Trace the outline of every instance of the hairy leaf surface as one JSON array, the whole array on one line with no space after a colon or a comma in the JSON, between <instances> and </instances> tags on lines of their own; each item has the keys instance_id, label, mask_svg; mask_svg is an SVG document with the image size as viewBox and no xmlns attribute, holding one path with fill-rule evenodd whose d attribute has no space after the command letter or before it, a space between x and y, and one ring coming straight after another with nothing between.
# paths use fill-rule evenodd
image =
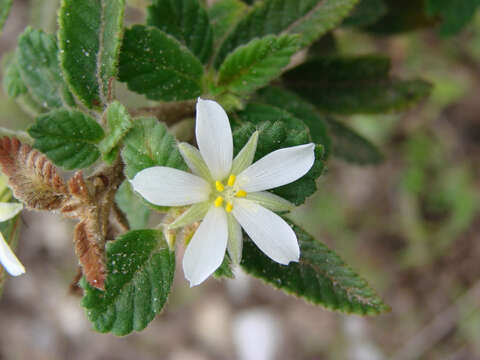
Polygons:
<instances>
[{"instance_id":1,"label":"hairy leaf surface","mask_svg":"<svg viewBox=\"0 0 480 360\"><path fill-rule=\"evenodd\" d=\"M114 241L107 243L106 249L107 263L107 275L104 292L93 288L82 280L82 286L85 290L82 306L86 309L87 315L96 330L103 333L110 332L118 336L126 335L134 331L142 331L163 308L169 294L173 279L175 268L175 254L169 250L161 232L152 230L135 230L122 235Z\"/></svg>"},{"instance_id":2,"label":"hairy leaf surface","mask_svg":"<svg viewBox=\"0 0 480 360\"><path fill-rule=\"evenodd\" d=\"M301 250L299 263L292 262L287 266L276 263L262 253L251 240L244 241L243 257L241 265L246 272L265 281L275 287L288 293L302 298L314 304L323 306L332 310L363 315L375 315L389 310L389 308L368 284L365 280L358 275L336 254L299 227L294 225L293 229L297 236Z\"/></svg>"}]
</instances>

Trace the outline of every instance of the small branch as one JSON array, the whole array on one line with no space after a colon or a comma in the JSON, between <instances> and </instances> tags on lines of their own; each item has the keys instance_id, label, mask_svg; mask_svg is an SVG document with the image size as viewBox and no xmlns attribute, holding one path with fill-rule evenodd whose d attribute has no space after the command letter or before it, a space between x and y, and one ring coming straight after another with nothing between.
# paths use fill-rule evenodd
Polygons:
<instances>
[{"instance_id":1,"label":"small branch","mask_svg":"<svg viewBox=\"0 0 480 360\"><path fill-rule=\"evenodd\" d=\"M114 201L112 209L112 216L114 220L114 225L116 225L117 229L120 233L126 232L130 230L130 227L127 219L125 215L120 209L116 203Z\"/></svg>"},{"instance_id":2,"label":"small branch","mask_svg":"<svg viewBox=\"0 0 480 360\"><path fill-rule=\"evenodd\" d=\"M130 110L130 112L133 117L138 116L154 116L159 120L165 123L169 126L175 124L180 121L186 118L194 116L196 100L188 100L190 101L171 102L167 103L163 103L155 107L148 107Z\"/></svg>"}]
</instances>

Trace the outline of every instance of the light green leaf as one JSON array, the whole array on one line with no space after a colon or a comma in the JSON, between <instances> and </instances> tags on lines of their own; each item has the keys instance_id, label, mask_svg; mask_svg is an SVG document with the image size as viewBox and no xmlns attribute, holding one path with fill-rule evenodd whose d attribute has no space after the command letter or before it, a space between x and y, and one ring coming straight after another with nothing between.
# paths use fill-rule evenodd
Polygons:
<instances>
[{"instance_id":1,"label":"light green leaf","mask_svg":"<svg viewBox=\"0 0 480 360\"><path fill-rule=\"evenodd\" d=\"M20 216L16 216L16 217L7 221L0 223L0 231L4 237L7 243L13 251L16 247L19 236L21 222L20 220ZM7 276L8 276L4 268L0 265L0 297L1 297Z\"/></svg>"},{"instance_id":2,"label":"light green leaf","mask_svg":"<svg viewBox=\"0 0 480 360\"><path fill-rule=\"evenodd\" d=\"M55 108L75 105L74 100L63 80L61 71L58 61L58 50L55 37L53 36L31 28L27 28L23 34L19 37L17 52L18 66L22 78L25 84L37 101L47 108Z\"/></svg>"},{"instance_id":3,"label":"light green leaf","mask_svg":"<svg viewBox=\"0 0 480 360\"><path fill-rule=\"evenodd\" d=\"M262 253L251 240L244 241L243 255L241 264L244 270L251 275L261 279L275 287L284 291L289 294L297 296L317 305L321 305L331 310L364 315L376 315L388 311L389 308L368 284L365 280L358 275L333 252L299 227L291 224L297 236L301 250L299 263L292 262L287 266L276 263Z\"/></svg>"},{"instance_id":4,"label":"light green leaf","mask_svg":"<svg viewBox=\"0 0 480 360\"><path fill-rule=\"evenodd\" d=\"M333 155L349 162L360 164L377 164L383 161L384 158L378 147L349 127L342 123L337 121L331 117L326 117L327 121L329 133L332 138L332 147Z\"/></svg>"},{"instance_id":5,"label":"light green leaf","mask_svg":"<svg viewBox=\"0 0 480 360\"><path fill-rule=\"evenodd\" d=\"M115 101L109 105L104 114L106 118L108 128L107 135L99 144L99 148L104 157L111 158L111 154L122 139L127 133L133 125L133 124L127 111L123 105L117 101Z\"/></svg>"},{"instance_id":6,"label":"light green leaf","mask_svg":"<svg viewBox=\"0 0 480 360\"><path fill-rule=\"evenodd\" d=\"M82 305L86 310L87 316L92 323L96 331L104 333L110 332L119 336L127 335L133 331L141 331L161 312L170 292L175 270L175 254L169 250L161 232L152 230L135 230L122 235L114 241L107 243L106 250L107 276L104 292L92 287L83 279L81 284L85 291Z\"/></svg>"},{"instance_id":7,"label":"light green leaf","mask_svg":"<svg viewBox=\"0 0 480 360\"><path fill-rule=\"evenodd\" d=\"M56 110L38 117L35 124L31 126L27 133L35 139L34 147L45 154L57 165L69 170L87 167L97 160L100 155L100 153L95 144L99 142L104 136L103 130L94 119L81 112L76 111Z\"/></svg>"},{"instance_id":8,"label":"light green leaf","mask_svg":"<svg viewBox=\"0 0 480 360\"><path fill-rule=\"evenodd\" d=\"M239 47L229 55L219 69L218 85L221 91L225 91L238 94L247 94L252 92L256 89L264 86L274 79L279 76L285 66L288 65L291 56L296 52L299 38L296 36L285 35L277 37L271 35L260 39L255 39L243 46Z\"/></svg>"},{"instance_id":9,"label":"light green leaf","mask_svg":"<svg viewBox=\"0 0 480 360\"><path fill-rule=\"evenodd\" d=\"M106 0L62 0L59 16L59 46L61 50L60 59L66 79L72 90L87 107L97 107L106 102L109 91L109 82L117 75L117 65L122 35L125 0L110 1Z\"/></svg>"},{"instance_id":10,"label":"light green leaf","mask_svg":"<svg viewBox=\"0 0 480 360\"><path fill-rule=\"evenodd\" d=\"M284 78L286 86L314 104L321 110L334 113L348 114L357 113L380 113L402 110L416 104L430 94L431 84L419 79L411 80L400 80L389 76L390 63L389 59L381 56L368 55L366 56L342 57L329 57L313 59L285 73Z\"/></svg>"},{"instance_id":11,"label":"light green leaf","mask_svg":"<svg viewBox=\"0 0 480 360\"><path fill-rule=\"evenodd\" d=\"M151 210L148 206L144 204L143 200L138 197L134 192L131 187L130 183L128 181L124 181L119 188L115 196L115 200L118 206L124 213L132 230L139 229L143 229L147 228Z\"/></svg>"},{"instance_id":12,"label":"light green leaf","mask_svg":"<svg viewBox=\"0 0 480 360\"><path fill-rule=\"evenodd\" d=\"M189 50L179 43L176 39L153 27L146 27L142 25L136 25L126 31L120 58L120 81L126 82L130 90L146 95L148 99L171 101L192 99L198 97L201 93L201 80L203 73L203 68L201 63Z\"/></svg>"},{"instance_id":13,"label":"light green leaf","mask_svg":"<svg viewBox=\"0 0 480 360\"><path fill-rule=\"evenodd\" d=\"M125 170L127 177L131 179L141 170L154 166L165 166L179 169L186 170L187 168L177 147L175 139L171 134L169 134L165 125L154 118L139 118L134 121L134 126L124 139L124 147L121 154L126 165Z\"/></svg>"},{"instance_id":14,"label":"light green leaf","mask_svg":"<svg viewBox=\"0 0 480 360\"><path fill-rule=\"evenodd\" d=\"M360 0L348 17L344 19L343 25L348 26L363 27L374 23L387 13L388 9L387 5L385 4L384 0Z\"/></svg>"},{"instance_id":15,"label":"light green leaf","mask_svg":"<svg viewBox=\"0 0 480 360\"><path fill-rule=\"evenodd\" d=\"M327 32L335 27L351 10L358 0L266 0L257 3L253 6L248 14L240 21L236 27L228 36L222 44L215 61L215 66L219 67L228 54L239 46L247 43L255 37L262 37L271 34L298 34L302 37L300 43L301 47L306 47Z\"/></svg>"},{"instance_id":16,"label":"light green leaf","mask_svg":"<svg viewBox=\"0 0 480 360\"><path fill-rule=\"evenodd\" d=\"M213 42L213 30L211 26L207 12L200 4L198 0L154 0L147 10L147 24L155 26L164 32L174 37L191 50L203 64L207 62L211 54Z\"/></svg>"},{"instance_id":17,"label":"light green leaf","mask_svg":"<svg viewBox=\"0 0 480 360\"><path fill-rule=\"evenodd\" d=\"M280 108L295 117L302 120L309 128L312 139L315 143L320 144L324 147L325 153L325 157L327 158L330 152L331 142L330 136L328 135L325 115L320 114L314 106L301 98L293 92L277 87L267 87L260 90L258 94L258 97L261 101L273 106Z\"/></svg>"},{"instance_id":18,"label":"light green leaf","mask_svg":"<svg viewBox=\"0 0 480 360\"><path fill-rule=\"evenodd\" d=\"M3 28L4 25L8 17L11 7L13 3L13 0L0 0L0 35L1 35Z\"/></svg>"},{"instance_id":19,"label":"light green leaf","mask_svg":"<svg viewBox=\"0 0 480 360\"><path fill-rule=\"evenodd\" d=\"M247 6L239 0L218 0L207 10L213 29L215 43L223 38L240 20L246 12Z\"/></svg>"},{"instance_id":20,"label":"light green leaf","mask_svg":"<svg viewBox=\"0 0 480 360\"><path fill-rule=\"evenodd\" d=\"M16 61L16 57L13 57L10 61L6 62L4 68L3 86L5 93L11 98L16 98L21 95L26 94L28 90L24 82L21 77L18 64Z\"/></svg>"},{"instance_id":21,"label":"light green leaf","mask_svg":"<svg viewBox=\"0 0 480 360\"><path fill-rule=\"evenodd\" d=\"M248 104L244 111L237 114L237 120L233 125L234 151L236 155L247 142L255 131L259 132L258 144L254 160L254 162L271 152L279 149L308 143L312 140L310 136L308 127L299 119L294 117L287 112L272 106L256 104ZM289 201L297 205L304 203L305 199L316 191L316 180L322 173L324 166L323 160L324 155L322 146L317 146L315 153L315 162L309 172L301 178L292 183L273 189L272 192Z\"/></svg>"}]
</instances>

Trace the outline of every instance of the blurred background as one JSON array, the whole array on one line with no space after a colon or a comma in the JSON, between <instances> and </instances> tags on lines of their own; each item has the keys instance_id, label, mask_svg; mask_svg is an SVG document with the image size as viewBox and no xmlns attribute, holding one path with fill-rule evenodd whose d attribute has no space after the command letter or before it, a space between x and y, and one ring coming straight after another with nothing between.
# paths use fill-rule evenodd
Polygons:
<instances>
[{"instance_id":1,"label":"blurred background","mask_svg":"<svg viewBox=\"0 0 480 360\"><path fill-rule=\"evenodd\" d=\"M22 212L22 229L17 254L27 268L26 275L8 280L0 304L0 360L23 359L80 359L84 360L137 359L196 360L213 359L304 360L337 359L442 359L461 360L480 359L480 17L478 13L472 22L456 37L442 38L432 29L385 37L376 37L348 28L335 31L340 53L353 54L382 53L392 57L394 74L400 77L420 76L434 84L432 96L421 105L401 114L349 117L346 121L382 149L386 158L382 165L362 167L331 159L326 173L318 182L319 192L292 215L299 224L335 251L373 286L392 308L391 314L368 318L334 313L293 298L241 273L233 280L208 280L202 287L189 288L179 267L167 309L143 332L122 338L94 333L80 305L81 298L69 293L69 285L76 272L76 262L71 241L72 223L50 214ZM57 0L16 0L0 40L0 57L14 49L17 37L27 24L51 32L55 31ZM0 126L25 129L32 119L0 90ZM142 15L132 7L129 16L133 19Z\"/></svg>"}]
</instances>

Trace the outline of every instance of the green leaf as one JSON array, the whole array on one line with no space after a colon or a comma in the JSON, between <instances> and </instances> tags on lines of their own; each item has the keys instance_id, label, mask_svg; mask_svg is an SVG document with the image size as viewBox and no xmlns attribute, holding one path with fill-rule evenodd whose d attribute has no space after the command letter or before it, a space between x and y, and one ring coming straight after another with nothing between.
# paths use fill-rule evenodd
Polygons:
<instances>
[{"instance_id":1,"label":"green leaf","mask_svg":"<svg viewBox=\"0 0 480 360\"><path fill-rule=\"evenodd\" d=\"M118 206L123 212L127 219L131 229L144 229L148 227L148 223L150 215L150 208L146 205L143 202L134 192L131 187L130 183L128 181L124 181L119 188L115 196L115 200Z\"/></svg>"},{"instance_id":2,"label":"green leaf","mask_svg":"<svg viewBox=\"0 0 480 360\"><path fill-rule=\"evenodd\" d=\"M218 269L214 272L213 276L218 279L227 278L227 279L231 279L235 278L234 274L231 267L231 261L228 255L225 255L224 259L222 263Z\"/></svg>"},{"instance_id":3,"label":"green leaf","mask_svg":"<svg viewBox=\"0 0 480 360\"><path fill-rule=\"evenodd\" d=\"M212 6L207 9L214 35L214 40L216 43L226 36L226 35L240 20L246 12L247 6L239 0L220 0L215 2Z\"/></svg>"},{"instance_id":4,"label":"green leaf","mask_svg":"<svg viewBox=\"0 0 480 360\"><path fill-rule=\"evenodd\" d=\"M446 36L453 35L459 32L466 24L472 20L480 3L480 0L464 0L460 1L440 0L426 0L426 6L427 14L431 16L435 16L437 15L441 17L443 21L440 27L440 34Z\"/></svg>"},{"instance_id":5,"label":"green leaf","mask_svg":"<svg viewBox=\"0 0 480 360\"><path fill-rule=\"evenodd\" d=\"M0 231L3 235L7 243L12 250L15 250L18 240L20 231L21 219L19 215L9 220L0 223ZM0 264L0 297L1 297L5 283L7 278L7 274L4 268Z\"/></svg>"},{"instance_id":6,"label":"green leaf","mask_svg":"<svg viewBox=\"0 0 480 360\"><path fill-rule=\"evenodd\" d=\"M380 113L402 110L416 104L430 94L431 84L419 79L411 80L401 80L389 77L390 62L388 58L371 55L366 56L342 57L330 57L313 59L287 72L284 76L286 86L314 104L321 110L334 113L346 114L361 113Z\"/></svg>"},{"instance_id":7,"label":"green leaf","mask_svg":"<svg viewBox=\"0 0 480 360\"><path fill-rule=\"evenodd\" d=\"M274 79L279 76L285 66L289 64L290 58L296 51L299 38L295 36L286 35L277 37L271 35L260 39L254 39L247 44L239 47L229 55L219 69L218 85L221 91L226 91L238 94L247 94L252 92L256 89L264 86Z\"/></svg>"},{"instance_id":8,"label":"green leaf","mask_svg":"<svg viewBox=\"0 0 480 360\"><path fill-rule=\"evenodd\" d=\"M293 229L297 236L301 250L299 263L292 262L287 266L276 263L263 254L251 240L244 241L243 257L241 265L246 272L265 281L275 287L288 293L302 298L314 304L323 306L331 310L364 315L375 315L389 310L389 308L368 284L365 280L355 273L351 268L347 266L341 258L298 226L291 224Z\"/></svg>"},{"instance_id":9,"label":"green leaf","mask_svg":"<svg viewBox=\"0 0 480 360\"><path fill-rule=\"evenodd\" d=\"M27 133L35 139L34 147L45 154L57 165L69 170L87 167L97 160L100 155L100 153L95 144L99 142L104 136L104 132L100 125L92 118L78 111L56 110L38 117L35 124L31 126Z\"/></svg>"},{"instance_id":10,"label":"green leaf","mask_svg":"<svg viewBox=\"0 0 480 360\"><path fill-rule=\"evenodd\" d=\"M239 46L247 43L254 38L259 37L263 37L270 34L299 34L301 37L300 43L301 47L306 47L327 32L335 27L349 12L357 2L359 0L265 0L254 5L246 17L241 20L236 27L228 36L222 44L215 61L215 65L217 69L229 53Z\"/></svg>"},{"instance_id":11,"label":"green leaf","mask_svg":"<svg viewBox=\"0 0 480 360\"><path fill-rule=\"evenodd\" d=\"M125 170L127 177L131 179L141 170L154 166L165 166L184 170L188 169L177 147L175 138L169 133L166 126L154 118L139 118L134 121L134 126L124 139L124 147L122 151L122 157L126 165Z\"/></svg>"},{"instance_id":12,"label":"green leaf","mask_svg":"<svg viewBox=\"0 0 480 360\"><path fill-rule=\"evenodd\" d=\"M426 14L425 7L425 0L410 0L406 1L390 0L384 0L388 9L387 13L375 23L367 27L366 30L377 34L388 35L412 31L432 26L437 22L436 19L430 17Z\"/></svg>"},{"instance_id":13,"label":"green leaf","mask_svg":"<svg viewBox=\"0 0 480 360\"><path fill-rule=\"evenodd\" d=\"M346 17L342 25L349 26L362 27L373 24L386 14L388 12L388 8L384 1L385 0L360 0L357 5L347 18Z\"/></svg>"},{"instance_id":14,"label":"green leaf","mask_svg":"<svg viewBox=\"0 0 480 360\"><path fill-rule=\"evenodd\" d=\"M213 30L211 26L207 12L200 4L198 0L154 0L147 10L147 24L157 27L164 32L174 37L180 42L190 49L202 63L206 63L211 55L213 43Z\"/></svg>"},{"instance_id":15,"label":"green leaf","mask_svg":"<svg viewBox=\"0 0 480 360\"><path fill-rule=\"evenodd\" d=\"M103 333L110 332L119 336L127 335L133 331L141 331L161 312L170 292L175 270L175 254L169 250L161 232L152 230L135 230L122 235L114 241L106 244L107 277L104 292L92 287L82 278L82 286L85 290L82 306L86 309L87 316L93 324L95 330Z\"/></svg>"},{"instance_id":16,"label":"green leaf","mask_svg":"<svg viewBox=\"0 0 480 360\"><path fill-rule=\"evenodd\" d=\"M133 125L133 124L127 111L123 105L117 101L115 101L109 105L104 114L106 118L108 128L107 135L99 144L99 148L105 159L111 157L113 151L114 153L117 146Z\"/></svg>"},{"instance_id":17,"label":"green leaf","mask_svg":"<svg viewBox=\"0 0 480 360\"><path fill-rule=\"evenodd\" d=\"M258 130L259 134L257 149L254 160L254 162L271 152L279 149L303 144L311 142L311 139L308 127L299 119L294 117L286 111L272 106L256 104L248 104L244 111L237 114L237 119L233 125L234 150L235 155L240 151L250 138L253 133ZM322 159L324 158L323 149L321 146L317 146L315 153L315 163L308 173L301 178L292 183L273 189L272 192L297 205L304 203L305 199L316 191L316 180L322 173L324 166Z\"/></svg>"},{"instance_id":18,"label":"green leaf","mask_svg":"<svg viewBox=\"0 0 480 360\"><path fill-rule=\"evenodd\" d=\"M198 97L201 93L201 80L203 73L203 68L200 62L188 49L183 46L174 38L153 27L146 27L142 25L136 25L126 30L120 59L120 81L127 82L128 88L132 91L146 95L148 99L171 101L191 99Z\"/></svg>"},{"instance_id":19,"label":"green leaf","mask_svg":"<svg viewBox=\"0 0 480 360\"><path fill-rule=\"evenodd\" d=\"M302 99L294 93L287 90L276 87L267 87L259 91L258 96L259 99L268 104L282 109L287 112L292 116L302 120L309 128L312 139L315 143L322 145L325 150L325 158L327 158L330 152L331 140L328 134L325 115L320 114L313 105Z\"/></svg>"},{"instance_id":20,"label":"green leaf","mask_svg":"<svg viewBox=\"0 0 480 360\"><path fill-rule=\"evenodd\" d=\"M87 107L97 107L106 102L106 98L109 94L109 80L115 78L117 71L117 61L121 43L125 0L110 1L104 0L62 0L59 16L59 34L60 60L66 79L72 90Z\"/></svg>"},{"instance_id":21,"label":"green leaf","mask_svg":"<svg viewBox=\"0 0 480 360\"><path fill-rule=\"evenodd\" d=\"M37 101L47 108L57 108L65 106L74 106L75 102L64 81L62 75L58 60L59 53L55 37L38 30L27 28L23 34L19 37L17 52L18 66L21 76L25 84Z\"/></svg>"},{"instance_id":22,"label":"green leaf","mask_svg":"<svg viewBox=\"0 0 480 360\"><path fill-rule=\"evenodd\" d=\"M349 162L360 164L377 164L383 161L384 157L378 148L372 143L354 130L342 123L337 121L330 117L326 117L327 120L329 133L332 138L332 151L334 156L341 158Z\"/></svg>"},{"instance_id":23,"label":"green leaf","mask_svg":"<svg viewBox=\"0 0 480 360\"><path fill-rule=\"evenodd\" d=\"M0 0L0 35L1 35L3 28L4 25L8 17L11 7L13 3L13 0Z\"/></svg>"},{"instance_id":24,"label":"green leaf","mask_svg":"<svg viewBox=\"0 0 480 360\"><path fill-rule=\"evenodd\" d=\"M26 94L28 90L24 82L21 77L18 64L14 55L11 60L5 63L4 67L3 88L7 95L11 98L16 98L21 95Z\"/></svg>"}]
</instances>

